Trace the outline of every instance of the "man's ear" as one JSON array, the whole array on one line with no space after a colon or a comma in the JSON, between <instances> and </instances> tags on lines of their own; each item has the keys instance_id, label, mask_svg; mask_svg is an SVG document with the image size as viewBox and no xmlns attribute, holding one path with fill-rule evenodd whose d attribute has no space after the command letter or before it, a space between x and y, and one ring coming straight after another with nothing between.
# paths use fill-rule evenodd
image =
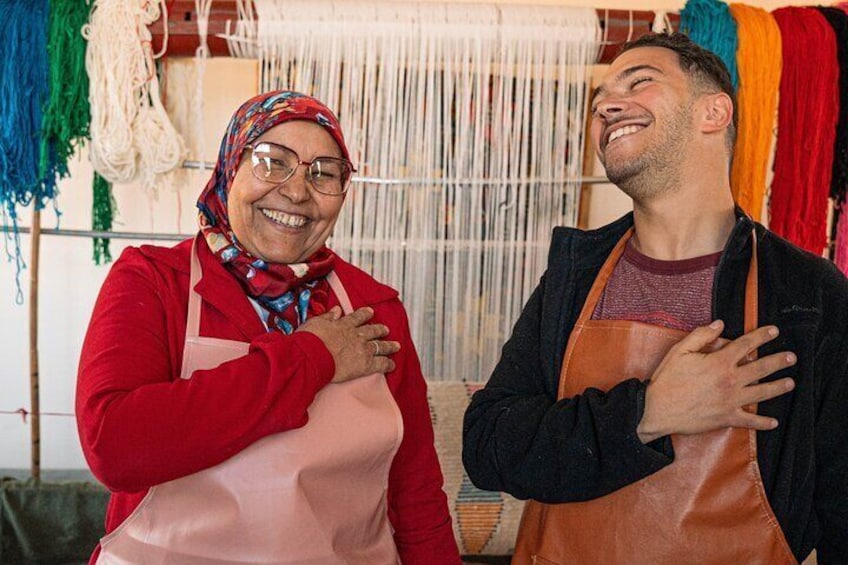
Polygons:
<instances>
[{"instance_id":1,"label":"man's ear","mask_svg":"<svg viewBox=\"0 0 848 565\"><path fill-rule=\"evenodd\" d=\"M726 130L732 123L734 108L730 97L724 91L719 93L709 94L704 97L705 108L704 117L701 125L703 133L709 133Z\"/></svg>"}]
</instances>

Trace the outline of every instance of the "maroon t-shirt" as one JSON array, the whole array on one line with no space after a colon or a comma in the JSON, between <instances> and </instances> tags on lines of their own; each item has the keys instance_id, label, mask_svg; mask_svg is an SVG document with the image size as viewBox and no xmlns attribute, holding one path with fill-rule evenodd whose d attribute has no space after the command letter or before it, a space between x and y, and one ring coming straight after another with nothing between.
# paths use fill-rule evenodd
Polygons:
<instances>
[{"instance_id":1,"label":"maroon t-shirt","mask_svg":"<svg viewBox=\"0 0 848 565\"><path fill-rule=\"evenodd\" d=\"M715 271L720 260L721 252L689 259L669 261L653 259L640 253L629 243L616 266L591 318L637 321L687 331L712 322L712 288Z\"/></svg>"}]
</instances>

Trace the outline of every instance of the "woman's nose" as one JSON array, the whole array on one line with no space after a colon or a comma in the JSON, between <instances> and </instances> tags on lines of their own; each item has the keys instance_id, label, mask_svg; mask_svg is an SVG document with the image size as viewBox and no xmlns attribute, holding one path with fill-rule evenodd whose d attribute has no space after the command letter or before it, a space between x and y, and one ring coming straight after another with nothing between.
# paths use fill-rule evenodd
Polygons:
<instances>
[{"instance_id":1,"label":"woman's nose","mask_svg":"<svg viewBox=\"0 0 848 565\"><path fill-rule=\"evenodd\" d=\"M311 190L309 186L308 173L308 165L299 164L291 177L286 181L278 186L278 191L295 203L308 200L311 196Z\"/></svg>"}]
</instances>

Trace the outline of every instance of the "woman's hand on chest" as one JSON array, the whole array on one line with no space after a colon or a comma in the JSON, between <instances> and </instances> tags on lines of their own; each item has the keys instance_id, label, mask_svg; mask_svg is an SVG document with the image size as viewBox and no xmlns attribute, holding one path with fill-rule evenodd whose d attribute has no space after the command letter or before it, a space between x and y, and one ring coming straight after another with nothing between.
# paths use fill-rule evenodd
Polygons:
<instances>
[{"instance_id":1,"label":"woman's hand on chest","mask_svg":"<svg viewBox=\"0 0 848 565\"><path fill-rule=\"evenodd\" d=\"M335 372L332 382L338 383L375 373L387 373L395 370L395 362L389 357L400 350L400 342L382 339L389 335L389 328L382 324L367 323L374 317L374 310L369 307L360 308L349 314L343 315L339 307L335 307L324 314L311 318L299 327L297 331L308 331L320 338L332 355L335 365Z\"/></svg>"}]
</instances>

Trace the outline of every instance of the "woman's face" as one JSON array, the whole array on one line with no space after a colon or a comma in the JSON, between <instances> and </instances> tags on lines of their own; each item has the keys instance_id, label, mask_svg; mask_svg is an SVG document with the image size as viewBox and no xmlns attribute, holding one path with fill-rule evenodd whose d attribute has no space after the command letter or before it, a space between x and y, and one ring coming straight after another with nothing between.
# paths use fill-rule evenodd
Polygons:
<instances>
[{"instance_id":1,"label":"woman's face","mask_svg":"<svg viewBox=\"0 0 848 565\"><path fill-rule=\"evenodd\" d=\"M240 244L253 255L266 261L287 264L303 262L323 245L332 232L345 197L326 195L312 189L306 177L307 166L299 166L292 177L283 184L277 185L257 179L251 171L250 149L244 152L229 192L227 205L231 227ZM310 161L320 156L341 157L341 151L329 133L317 123L297 120L285 122L270 129L252 141L253 145L265 140L294 149L302 161Z\"/></svg>"}]
</instances>

